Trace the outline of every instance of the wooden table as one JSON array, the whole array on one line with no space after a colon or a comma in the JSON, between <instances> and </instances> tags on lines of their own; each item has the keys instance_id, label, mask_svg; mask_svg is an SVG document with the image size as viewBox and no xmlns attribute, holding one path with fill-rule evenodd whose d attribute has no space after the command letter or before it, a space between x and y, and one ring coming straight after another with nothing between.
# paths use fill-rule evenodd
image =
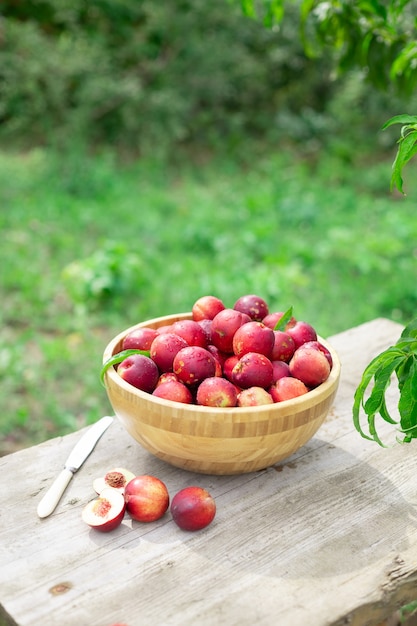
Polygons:
<instances>
[{"instance_id":1,"label":"wooden table","mask_svg":"<svg viewBox=\"0 0 417 626\"><path fill-rule=\"evenodd\" d=\"M1 458L0 624L26 626L109 626L119 621L130 626L328 626L376 626L402 605L417 598L417 458L415 444L385 448L361 438L353 427L351 414L353 394L368 360L396 341L402 327L388 320L378 319L329 338L342 360L342 376L338 396L328 418L313 439L286 462L263 471L241 476L202 476L174 468L145 452L115 420L71 483L54 513L46 519L37 519L36 508L41 497L59 471L81 433L77 432ZM158 522L143 525L126 518L117 530L106 535L89 529L81 519L81 509L93 497L92 480L115 466L126 466L136 474L151 473L163 479L172 495L186 485L197 484L207 488L216 499L218 512L213 524L195 533L180 531L168 513ZM390 401L394 407L395 392Z\"/></svg>"}]
</instances>

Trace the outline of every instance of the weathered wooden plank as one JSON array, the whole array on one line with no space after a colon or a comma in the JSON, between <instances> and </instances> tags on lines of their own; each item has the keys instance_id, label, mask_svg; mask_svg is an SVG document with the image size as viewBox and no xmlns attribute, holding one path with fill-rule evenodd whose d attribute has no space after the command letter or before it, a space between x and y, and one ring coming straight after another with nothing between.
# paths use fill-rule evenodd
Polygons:
<instances>
[{"instance_id":1,"label":"weathered wooden plank","mask_svg":"<svg viewBox=\"0 0 417 626\"><path fill-rule=\"evenodd\" d=\"M361 438L353 428L351 414L353 394L365 366L373 356L396 340L402 327L387 320L379 319L330 338L342 361L342 377L337 399L328 419L312 440L289 460L268 470L241 476L209 476L194 474L167 465L141 449L117 422L109 428L84 466L78 471L53 515L41 521L36 517L36 505L79 437L79 432L0 458L3 502L0 521L0 598L3 608L21 626L50 625L75 626L109 626L113 623L174 626L197 623L201 626L222 625L334 626L344 624L376 626L400 604L417 596L416 456L412 445L384 449ZM218 511L214 524L197 533L185 533L176 527L169 514L153 524L141 524L126 518L118 530L106 535L89 530L80 518L83 505L94 496L92 479L119 464L135 472L155 474L163 479L172 495L185 485L198 484L210 490L216 499Z\"/></svg>"}]
</instances>

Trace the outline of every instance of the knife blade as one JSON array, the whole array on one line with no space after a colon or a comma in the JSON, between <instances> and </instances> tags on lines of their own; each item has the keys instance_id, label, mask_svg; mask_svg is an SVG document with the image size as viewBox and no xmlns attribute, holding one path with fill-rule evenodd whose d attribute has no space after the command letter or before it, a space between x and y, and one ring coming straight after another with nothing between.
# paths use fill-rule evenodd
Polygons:
<instances>
[{"instance_id":1,"label":"knife blade","mask_svg":"<svg viewBox=\"0 0 417 626\"><path fill-rule=\"evenodd\" d=\"M92 451L100 438L113 421L113 416L105 416L92 425L76 444L67 459L62 470L38 504L37 513L40 518L44 518L50 515L56 507L69 483L76 471L81 467Z\"/></svg>"}]
</instances>

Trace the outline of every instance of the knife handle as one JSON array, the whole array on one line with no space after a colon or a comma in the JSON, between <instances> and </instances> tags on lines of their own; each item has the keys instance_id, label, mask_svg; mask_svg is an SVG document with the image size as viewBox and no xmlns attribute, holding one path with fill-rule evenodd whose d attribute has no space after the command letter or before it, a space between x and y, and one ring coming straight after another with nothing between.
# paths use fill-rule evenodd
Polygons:
<instances>
[{"instance_id":1,"label":"knife handle","mask_svg":"<svg viewBox=\"0 0 417 626\"><path fill-rule=\"evenodd\" d=\"M73 476L73 472L65 468L57 477L42 499L39 503L37 509L37 513L40 518L43 518L48 516L54 511L65 490Z\"/></svg>"}]
</instances>

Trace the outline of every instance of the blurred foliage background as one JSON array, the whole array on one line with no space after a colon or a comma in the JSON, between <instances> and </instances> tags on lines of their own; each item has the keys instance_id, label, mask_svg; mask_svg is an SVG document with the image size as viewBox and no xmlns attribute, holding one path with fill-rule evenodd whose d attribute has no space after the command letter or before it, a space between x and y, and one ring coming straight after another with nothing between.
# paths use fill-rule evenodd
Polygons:
<instances>
[{"instance_id":1,"label":"blurred foliage background","mask_svg":"<svg viewBox=\"0 0 417 626\"><path fill-rule=\"evenodd\" d=\"M5 401L0 419L0 453L5 453L92 422L110 409L99 376L103 348L116 332L150 317L189 310L197 297L209 293L223 297L229 306L243 293L260 293L279 311L293 304L296 315L315 324L322 335L329 335L382 314L405 323L417 305L415 192L409 183L407 200L389 191L390 166L395 152L396 129L380 130L385 120L399 113L415 113L416 1L355 2L200 0L157 3L150 0L5 0L0 6L0 144L1 312L0 383Z\"/></svg>"},{"instance_id":2,"label":"blurred foliage background","mask_svg":"<svg viewBox=\"0 0 417 626\"><path fill-rule=\"evenodd\" d=\"M399 45L397 39L386 44L379 22L371 27L378 30L367 43L359 27L360 14L341 15L335 10L327 19L330 23L321 27L324 33L342 39L320 50L320 56L307 56L301 33L300 2L285 2L285 20L266 28L260 20L246 18L238 1L214 0L208 4L202 0L156 3L151 0L94 0L87 3L83 0L7 0L1 5L0 41L0 137L4 145L28 147L46 143L60 150L75 142L90 146L110 145L119 151L140 156L147 154L165 156L189 148L230 150L252 138L272 143L294 141L314 153L324 146L350 158L358 151L358 145L377 147L390 140L377 134L386 117L405 106L405 98L412 95L414 71L409 76L405 70L390 78L390 69ZM415 30L415 18L411 17L414 3L401 2L407 10L401 22ZM367 3L337 2L335 6L350 7ZM334 21L337 14L345 31Z\"/></svg>"}]
</instances>

